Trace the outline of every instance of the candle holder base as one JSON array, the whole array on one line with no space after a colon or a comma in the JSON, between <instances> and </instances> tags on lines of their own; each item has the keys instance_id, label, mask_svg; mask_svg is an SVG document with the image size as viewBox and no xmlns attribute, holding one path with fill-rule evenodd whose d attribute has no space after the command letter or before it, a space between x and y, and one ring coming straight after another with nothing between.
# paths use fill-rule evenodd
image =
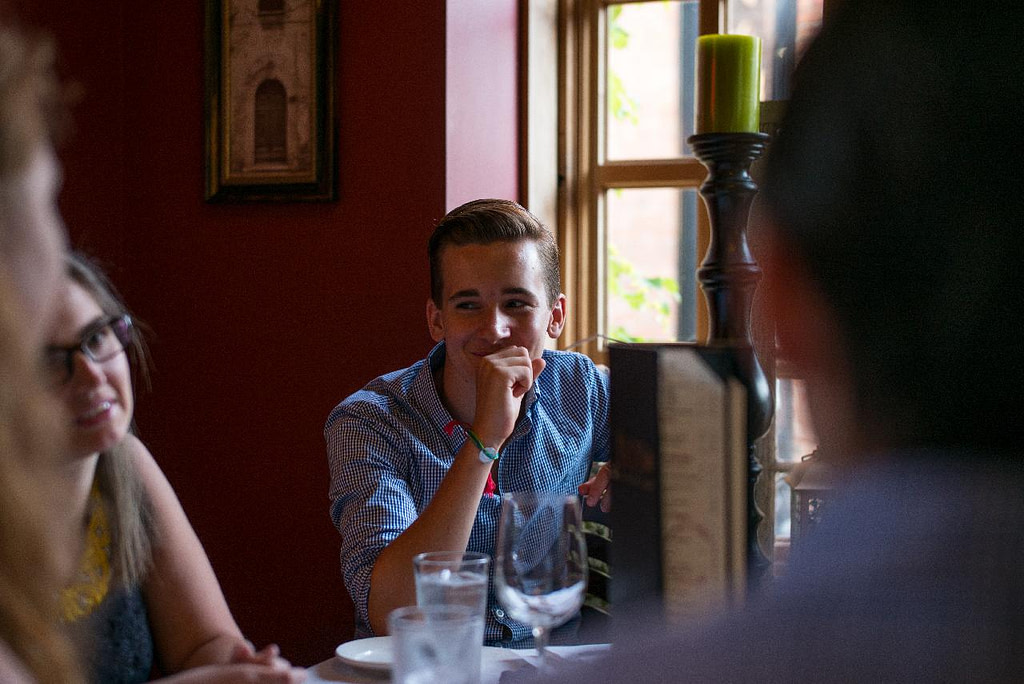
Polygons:
<instances>
[{"instance_id":1,"label":"candle holder base","mask_svg":"<svg viewBox=\"0 0 1024 684\"><path fill-rule=\"evenodd\" d=\"M763 518L755 499L755 486L762 469L755 452L755 442L769 429L774 409L769 383L752 344L750 332L750 314L754 291L761 276L761 270L750 252L746 232L750 209L757 187L749 173L750 165L764 153L769 136L761 133L707 133L690 136L688 142L709 173L699 191L708 210L711 229L707 253L697 274L708 305L709 317L708 342L728 345L733 351L737 376L747 390L748 510L748 587L755 592L767 579L771 565L758 544L758 529Z\"/></svg>"}]
</instances>

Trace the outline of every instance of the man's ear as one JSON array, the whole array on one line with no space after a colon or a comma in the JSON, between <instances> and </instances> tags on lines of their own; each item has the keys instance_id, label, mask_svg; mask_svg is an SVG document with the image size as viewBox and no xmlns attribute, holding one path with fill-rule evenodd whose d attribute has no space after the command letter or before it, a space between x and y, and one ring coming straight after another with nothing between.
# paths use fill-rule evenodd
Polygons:
<instances>
[{"instance_id":1,"label":"man's ear","mask_svg":"<svg viewBox=\"0 0 1024 684\"><path fill-rule=\"evenodd\" d=\"M762 260L765 274L765 298L769 313L774 322L779 358L787 361L806 372L822 369L823 364L831 364L838 351L839 337L835 325L834 315L818 285L813 279L806 263L796 250L776 231Z\"/></svg>"},{"instance_id":2,"label":"man's ear","mask_svg":"<svg viewBox=\"0 0 1024 684\"><path fill-rule=\"evenodd\" d=\"M793 376L803 380L807 394L807 407L820 451L832 460L852 458L856 455L887 447L876 427L860 418L853 373L850 366L848 352L850 342L846 340L838 323L839 317L812 273L810 266L785 237L775 235L762 260L765 274L765 302L775 325L777 342L777 359L789 362Z\"/></svg>"},{"instance_id":3,"label":"man's ear","mask_svg":"<svg viewBox=\"0 0 1024 684\"><path fill-rule=\"evenodd\" d=\"M435 342L441 342L444 338L444 330L443 319L441 314L441 310L437 307L432 298L428 297L426 304L426 315L428 327L432 338Z\"/></svg>"},{"instance_id":4,"label":"man's ear","mask_svg":"<svg viewBox=\"0 0 1024 684\"><path fill-rule=\"evenodd\" d=\"M552 339L557 339L560 335L564 327L566 319L566 297L564 293L560 293L550 315L547 331L548 336Z\"/></svg>"}]
</instances>

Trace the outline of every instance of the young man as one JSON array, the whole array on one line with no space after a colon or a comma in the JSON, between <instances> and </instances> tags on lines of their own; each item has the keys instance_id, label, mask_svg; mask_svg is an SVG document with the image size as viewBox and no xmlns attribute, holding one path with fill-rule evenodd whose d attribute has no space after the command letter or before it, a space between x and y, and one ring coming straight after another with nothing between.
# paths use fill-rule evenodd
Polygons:
<instances>
[{"instance_id":1,"label":"young man","mask_svg":"<svg viewBox=\"0 0 1024 684\"><path fill-rule=\"evenodd\" d=\"M566 298L560 291L557 247L550 232L528 211L511 201L484 198L456 208L441 220L429 242L431 294L426 307L427 325L437 344L427 357L408 368L381 376L341 403L329 416L325 429L331 475L332 518L342 536L341 558L344 580L356 606L357 636L386 633L386 616L394 608L415 603L412 557L426 551L473 551L493 554L501 491L578 491L594 461L606 461L609 452L607 418L609 390L606 376L584 355L546 350L545 341L557 338L564 326ZM530 628L509 618L496 602L491 589L484 637L491 641L528 637Z\"/></svg>"},{"instance_id":2,"label":"young man","mask_svg":"<svg viewBox=\"0 0 1024 684\"><path fill-rule=\"evenodd\" d=\"M769 154L762 199L770 219L771 247L763 260L781 349L805 378L821 451L844 475L822 522L797 549L771 597L721 621L622 637L613 657L552 682L973 682L1024 681L1024 463L1019 395L1024 383L1024 301L1020 279L1024 244L1022 198L1012 179L1019 179L1020 108L1024 93L1018 42L1024 23L1008 2L979 8L951 0L842 0L802 59L785 120Z\"/></svg>"}]
</instances>

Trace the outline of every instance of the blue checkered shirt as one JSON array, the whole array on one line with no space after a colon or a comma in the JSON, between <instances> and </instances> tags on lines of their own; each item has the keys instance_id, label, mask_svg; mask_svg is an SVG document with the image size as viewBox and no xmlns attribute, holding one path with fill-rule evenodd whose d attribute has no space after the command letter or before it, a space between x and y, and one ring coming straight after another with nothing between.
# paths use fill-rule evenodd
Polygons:
<instances>
[{"instance_id":1,"label":"blue checkered shirt","mask_svg":"<svg viewBox=\"0 0 1024 684\"><path fill-rule=\"evenodd\" d=\"M446 435L445 426L453 419L439 397L431 371L444 365L445 349L442 342L424 359L408 368L381 376L343 401L331 413L324 428L331 476L330 492L332 520L342 536L341 561L343 578L355 605L357 638L372 635L368 615L370 576L378 554L416 519L433 497L467 437L460 429ZM592 462L609 460L609 388L607 376L582 354L547 350L543 355L547 365L524 400L526 408L502 450L497 475L497 495L482 495L466 550L493 555L502 491L559 491L572 494L587 477ZM489 590L485 638L490 641L528 638L531 628L508 617L496 601L492 581Z\"/></svg>"}]
</instances>

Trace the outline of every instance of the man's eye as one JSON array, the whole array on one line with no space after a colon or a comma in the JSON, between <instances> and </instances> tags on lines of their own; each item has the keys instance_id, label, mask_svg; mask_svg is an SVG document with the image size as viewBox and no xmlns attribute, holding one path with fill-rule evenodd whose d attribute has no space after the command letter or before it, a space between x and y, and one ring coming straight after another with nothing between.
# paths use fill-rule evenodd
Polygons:
<instances>
[{"instance_id":1,"label":"man's eye","mask_svg":"<svg viewBox=\"0 0 1024 684\"><path fill-rule=\"evenodd\" d=\"M479 308L479 306L476 302L464 301L455 304L455 308L461 310L475 310Z\"/></svg>"},{"instance_id":2,"label":"man's eye","mask_svg":"<svg viewBox=\"0 0 1024 684\"><path fill-rule=\"evenodd\" d=\"M505 307L514 309L523 308L529 306L528 302L521 300L510 300L505 302Z\"/></svg>"}]
</instances>

